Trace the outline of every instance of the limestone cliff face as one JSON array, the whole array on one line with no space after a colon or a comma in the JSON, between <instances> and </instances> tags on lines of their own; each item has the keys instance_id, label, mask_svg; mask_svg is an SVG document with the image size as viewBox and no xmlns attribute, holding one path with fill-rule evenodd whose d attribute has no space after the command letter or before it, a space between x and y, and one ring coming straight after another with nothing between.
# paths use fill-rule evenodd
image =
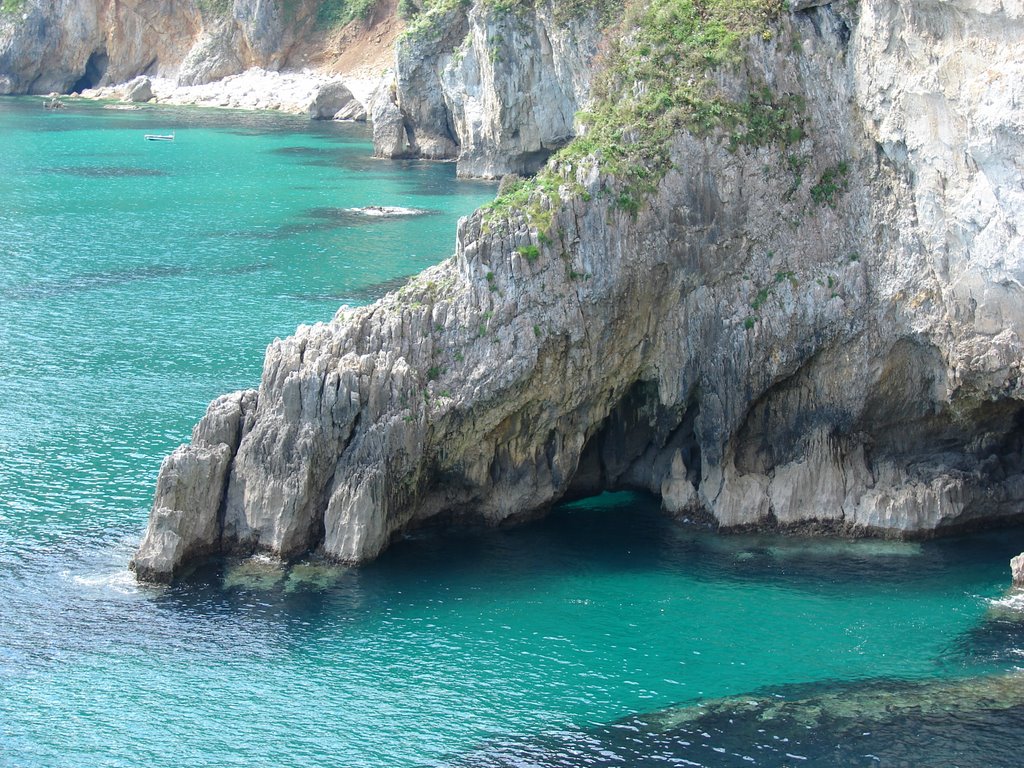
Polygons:
<instances>
[{"instance_id":1,"label":"limestone cliff face","mask_svg":"<svg viewBox=\"0 0 1024 768\"><path fill-rule=\"evenodd\" d=\"M67 92L126 82L141 74L177 78L182 86L209 82L256 66L276 70L287 65L300 43L314 31L315 3L310 0L290 5L287 15L274 0L236 0L232 3L199 2L189 0L26 0L21 16L0 17L0 94Z\"/></svg>"},{"instance_id":2,"label":"limestone cliff face","mask_svg":"<svg viewBox=\"0 0 1024 768\"><path fill-rule=\"evenodd\" d=\"M601 30L596 12L562 16L550 2L511 11L496 10L492 3L478 2L470 6L459 5L436 14L430 23L415 27L399 41L396 52L396 86L392 103L381 106L402 119L375 119L375 149L383 157L413 156L434 159L457 159L459 175L494 178L510 173L535 173L553 152L575 137L574 116L587 102Z\"/></svg>"},{"instance_id":3,"label":"limestone cliff face","mask_svg":"<svg viewBox=\"0 0 1024 768\"><path fill-rule=\"evenodd\" d=\"M216 400L192 437L162 466L153 513L134 566L141 578L167 580L198 553L264 550L288 556L315 549L347 563L373 558L395 534L431 518L500 520L539 513L560 498L614 488L648 488L674 513L706 515L724 527L782 525L901 535L1017 516L1024 497L1021 364L1024 323L1024 185L1017 161L1024 149L1024 9L1020 3L863 0L856 9L825 4L785 16L772 37L746 43L746 70L781 91L804 97L807 134L790 158L776 148L731 147L720 137L678 133L671 144L673 168L633 215L621 205L621 186L589 160L563 167L558 198L535 193L532 216L479 212L461 223L455 256L371 307L341 310L332 322L305 328L269 347L259 390ZM724 87L745 88L742 72Z\"/></svg>"}]
</instances>

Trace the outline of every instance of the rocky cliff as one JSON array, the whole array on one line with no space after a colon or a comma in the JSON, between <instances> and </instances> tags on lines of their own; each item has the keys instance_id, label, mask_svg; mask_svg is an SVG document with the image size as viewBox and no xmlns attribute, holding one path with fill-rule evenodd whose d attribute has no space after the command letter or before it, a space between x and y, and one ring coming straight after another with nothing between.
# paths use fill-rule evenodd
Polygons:
<instances>
[{"instance_id":1,"label":"rocky cliff","mask_svg":"<svg viewBox=\"0 0 1024 768\"><path fill-rule=\"evenodd\" d=\"M9 0L0 16L0 94L69 92L122 83L142 74L176 79L181 86L207 83L257 66L271 70L303 66L322 57L341 54L330 50L338 41L328 33L322 21L325 0L295 0L291 3L265 0ZM393 11L394 2L381 1L383 12Z\"/></svg>"},{"instance_id":2,"label":"rocky cliff","mask_svg":"<svg viewBox=\"0 0 1024 768\"><path fill-rule=\"evenodd\" d=\"M142 579L168 580L188 561L205 553L267 551L287 556L314 550L347 563L373 558L398 533L429 519L499 521L541 513L558 499L620 487L659 493L670 512L703 516L723 527L774 526L892 535L919 534L1015 517L1024 498L1021 365L1024 187L1020 165L1024 125L1022 3L875 0L847 3L735 3L751 13L715 17L724 6L659 1L631 6L584 135L533 181L513 185L492 205L460 223L455 256L372 306L349 310L269 346L260 387L215 401L186 444L164 461L149 526L133 565Z\"/></svg>"},{"instance_id":3,"label":"rocky cliff","mask_svg":"<svg viewBox=\"0 0 1024 768\"><path fill-rule=\"evenodd\" d=\"M602 3L550 0L538 3L440 3L424 10L398 42L395 61L396 82L392 100L382 104L375 120L374 146L378 156L457 159L460 175L495 178L509 173L532 174L544 165L550 155L575 137L574 114L588 103L592 75L601 37Z\"/></svg>"}]
</instances>

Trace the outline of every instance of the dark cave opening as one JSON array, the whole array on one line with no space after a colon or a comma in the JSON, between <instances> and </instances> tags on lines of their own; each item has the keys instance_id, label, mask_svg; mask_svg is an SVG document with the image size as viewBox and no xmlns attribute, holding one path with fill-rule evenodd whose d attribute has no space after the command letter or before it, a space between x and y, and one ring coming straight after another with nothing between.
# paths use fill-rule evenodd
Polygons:
<instances>
[{"instance_id":1,"label":"dark cave opening","mask_svg":"<svg viewBox=\"0 0 1024 768\"><path fill-rule=\"evenodd\" d=\"M97 87L101 82L106 72L109 62L109 57L105 49L100 49L91 54L86 64L84 74L71 86L71 92L76 92L80 93L84 90Z\"/></svg>"},{"instance_id":2,"label":"dark cave opening","mask_svg":"<svg viewBox=\"0 0 1024 768\"><path fill-rule=\"evenodd\" d=\"M634 384L588 440L582 452L577 470L563 499L567 501L596 495L606 491L630 490L660 493L662 480L669 474L674 457L679 454L686 468L687 478L695 488L699 486L701 475L701 452L697 429L700 411L697 393L692 394L685 405L668 407L661 404L657 383L640 381Z\"/></svg>"}]
</instances>

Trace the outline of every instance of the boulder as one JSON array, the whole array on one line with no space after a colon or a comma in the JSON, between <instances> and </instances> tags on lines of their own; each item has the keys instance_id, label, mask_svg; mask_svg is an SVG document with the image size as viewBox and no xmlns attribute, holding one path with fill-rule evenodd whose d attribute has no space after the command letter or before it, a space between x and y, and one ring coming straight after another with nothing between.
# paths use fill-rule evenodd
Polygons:
<instances>
[{"instance_id":1,"label":"boulder","mask_svg":"<svg viewBox=\"0 0 1024 768\"><path fill-rule=\"evenodd\" d=\"M328 82L320 87L309 106L308 111L310 119L335 119L339 112L347 110L346 114L362 109L362 105L357 101L348 87L342 81ZM365 120L365 109L363 113Z\"/></svg>"},{"instance_id":2,"label":"boulder","mask_svg":"<svg viewBox=\"0 0 1024 768\"><path fill-rule=\"evenodd\" d=\"M126 86L123 101L135 103L145 103L151 101L154 97L151 79L145 76L140 76L130 81Z\"/></svg>"},{"instance_id":3,"label":"boulder","mask_svg":"<svg viewBox=\"0 0 1024 768\"><path fill-rule=\"evenodd\" d=\"M1024 553L1021 554L1011 559L1010 564L1013 585L1019 587L1024 587Z\"/></svg>"}]
</instances>

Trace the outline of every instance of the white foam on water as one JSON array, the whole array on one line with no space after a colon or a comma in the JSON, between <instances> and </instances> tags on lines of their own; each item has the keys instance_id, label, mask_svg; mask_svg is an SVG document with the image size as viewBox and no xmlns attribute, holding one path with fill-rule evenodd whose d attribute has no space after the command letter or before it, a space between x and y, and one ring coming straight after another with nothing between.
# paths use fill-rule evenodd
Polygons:
<instances>
[{"instance_id":1,"label":"white foam on water","mask_svg":"<svg viewBox=\"0 0 1024 768\"><path fill-rule=\"evenodd\" d=\"M421 209L398 206L368 206L366 207L345 209L350 213L354 213L372 217L397 216L408 216L421 215L428 212Z\"/></svg>"},{"instance_id":2,"label":"white foam on water","mask_svg":"<svg viewBox=\"0 0 1024 768\"><path fill-rule=\"evenodd\" d=\"M103 593L108 593L112 592L123 595L136 595L140 593L140 586L132 573L126 568L121 568L115 571L104 573L80 574L72 575L66 571L64 575L78 586Z\"/></svg>"},{"instance_id":3,"label":"white foam on water","mask_svg":"<svg viewBox=\"0 0 1024 768\"><path fill-rule=\"evenodd\" d=\"M986 601L991 607L1006 610L1010 610L1020 612L1024 615L1024 589L1018 588L1012 590L1000 598L991 598Z\"/></svg>"}]
</instances>

